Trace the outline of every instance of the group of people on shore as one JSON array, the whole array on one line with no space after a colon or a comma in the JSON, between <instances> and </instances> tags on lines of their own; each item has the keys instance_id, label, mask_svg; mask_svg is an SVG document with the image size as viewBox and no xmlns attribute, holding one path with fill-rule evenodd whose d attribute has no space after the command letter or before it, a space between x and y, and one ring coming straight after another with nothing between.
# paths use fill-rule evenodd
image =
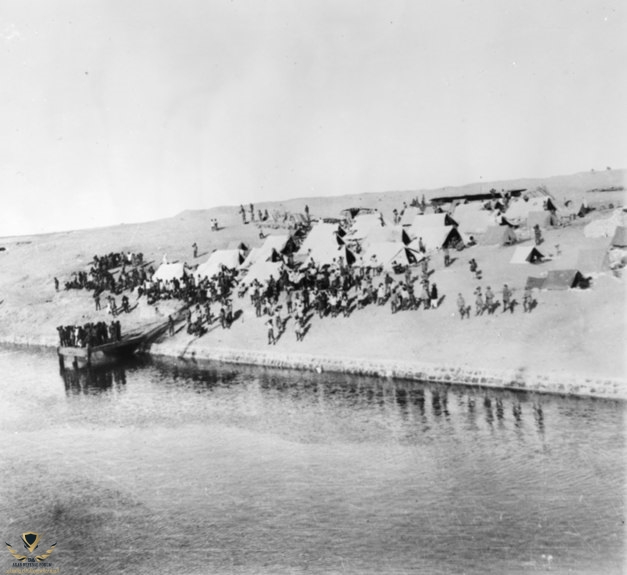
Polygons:
<instances>
[{"instance_id":1,"label":"group of people on shore","mask_svg":"<svg viewBox=\"0 0 627 575\"><path fill-rule=\"evenodd\" d=\"M483 293L481 286L477 286L474 292L475 304L475 316L488 315L493 315L500 306L502 313L508 312L513 313L515 308L519 302L513 298L513 290L505 283L500 293L501 297L501 302L497 298L489 285ZM531 312L537 303L532 294L531 288L526 286L523 293L522 305L525 313ZM457 302L458 311L461 319L470 319L472 306L467 304L461 293L458 293Z\"/></svg>"},{"instance_id":2,"label":"group of people on shore","mask_svg":"<svg viewBox=\"0 0 627 575\"><path fill-rule=\"evenodd\" d=\"M254 308L256 317L262 318L267 316L265 323L268 328L268 344L275 344L284 332L287 321L293 319L296 341L302 341L310 327L310 321L314 314L320 318L341 316L348 317L356 310L360 310L369 305L383 306L389 302L392 313L409 310L424 309L436 309L441 301L438 286L429 279L433 271L429 267L429 257L422 260L420 277L414 274L412 267L406 266L402 278L395 278L393 274L379 266L370 267L348 266L340 256L330 265L319 266L313 260L296 270L284 264L278 277L271 276L266 282L253 281L248 289L251 304Z\"/></svg>"},{"instance_id":3,"label":"group of people on shore","mask_svg":"<svg viewBox=\"0 0 627 575\"><path fill-rule=\"evenodd\" d=\"M95 255L89 270L74 272L64 286L65 290L76 289L84 289L93 291L98 294L104 291L109 291L116 294L120 294L125 290L131 290L141 285L155 272L151 265L146 271L142 253L137 253L130 252L114 252L101 256ZM112 271L121 267L117 279ZM58 292L59 282L55 277L55 288Z\"/></svg>"},{"instance_id":4,"label":"group of people on shore","mask_svg":"<svg viewBox=\"0 0 627 575\"><path fill-rule=\"evenodd\" d=\"M200 338L215 324L227 330L240 314L233 311L234 291L240 298L248 296L258 318L263 318L268 330L268 344L273 345L282 337L288 322L292 320L296 341L302 341L310 328L312 317L349 317L355 311L371 305L383 306L389 304L391 313L413 310L437 310L445 297L432 277L431 258L421 244L419 250L422 256L417 264L394 267L394 273L373 262L360 265L349 265L340 255L329 264L318 265L310 256L302 263L294 263L293 258L285 258L277 277L271 276L265 281L254 280L249 284L240 281L239 270L223 267L212 277L199 278L184 271L183 277L167 280L155 279L153 267L146 269L142 254L115 252L94 258L90 272L76 272L70 284L94 290L96 310L101 310L100 293L109 289L106 309L111 316L131 311L128 295L123 294L122 305L118 308L113 294L120 294L127 290L136 290L138 299L144 295L149 306L164 300L177 300L187 307L186 332ZM505 285L500 293L502 301L498 301L490 286L483 292L480 286L474 292L475 316L494 314L497 308L513 313L516 305L511 288ZM102 341L83 325L82 332L63 329L65 342L73 332L74 341ZM460 292L456 300L461 319L470 317L472 309ZM522 304L525 312L531 311L535 305L530 289L525 289ZM255 221L255 206L251 203L247 209L241 204L240 211L244 223L248 214L251 221ZM476 280L481 280L481 272L475 259L471 258L469 262L471 272ZM448 247L443 250L445 268L452 264ZM423 199L411 203L424 211L426 203L423 195ZM400 214L395 210L395 222L400 221L400 216L408 207L405 202ZM115 279L110 270L121 267L119 278ZM192 246L194 259L198 257L198 246L195 241ZM267 220L268 214L257 211L259 221ZM174 333L174 320L170 317L170 334Z\"/></svg>"},{"instance_id":5,"label":"group of people on shore","mask_svg":"<svg viewBox=\"0 0 627 575\"><path fill-rule=\"evenodd\" d=\"M216 321L222 329L229 329L236 318L233 309L233 303L231 297L226 297L215 301L211 298L206 298L202 304L199 302L193 306L188 308L186 312L186 333L199 337L205 334ZM170 314L168 321L169 335L174 335L175 327L174 320ZM217 303L219 307L217 314L213 315L212 303Z\"/></svg>"},{"instance_id":6,"label":"group of people on shore","mask_svg":"<svg viewBox=\"0 0 627 575\"><path fill-rule=\"evenodd\" d=\"M108 324L103 321L93 323L91 322L80 325L57 326L59 338L59 345L63 347L77 347L82 348L89 347L93 347L121 340L121 326L119 321L112 321Z\"/></svg>"}]
</instances>

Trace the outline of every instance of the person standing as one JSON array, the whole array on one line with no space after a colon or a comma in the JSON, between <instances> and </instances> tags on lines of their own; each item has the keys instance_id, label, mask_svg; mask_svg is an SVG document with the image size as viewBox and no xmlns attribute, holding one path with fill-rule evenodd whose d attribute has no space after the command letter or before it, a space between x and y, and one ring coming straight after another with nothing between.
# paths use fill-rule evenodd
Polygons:
<instances>
[{"instance_id":1,"label":"person standing","mask_svg":"<svg viewBox=\"0 0 627 575\"><path fill-rule=\"evenodd\" d=\"M463 318L467 315L469 318L468 309L464 299L461 293L458 293L457 304L460 315L460 319L465 319Z\"/></svg>"},{"instance_id":2,"label":"person standing","mask_svg":"<svg viewBox=\"0 0 627 575\"><path fill-rule=\"evenodd\" d=\"M231 299L227 299L226 306L226 316L225 320L227 329L231 329L230 328L233 322L233 308L232 301Z\"/></svg>"},{"instance_id":3,"label":"person standing","mask_svg":"<svg viewBox=\"0 0 627 575\"><path fill-rule=\"evenodd\" d=\"M174 334L174 321L171 315L169 315L168 318L168 330L169 336L173 336Z\"/></svg>"},{"instance_id":4,"label":"person standing","mask_svg":"<svg viewBox=\"0 0 627 575\"><path fill-rule=\"evenodd\" d=\"M274 319L272 315L271 314L267 321L265 322L268 327L267 336L267 341L268 345L274 345L276 342L274 331Z\"/></svg>"},{"instance_id":5,"label":"person standing","mask_svg":"<svg viewBox=\"0 0 627 575\"><path fill-rule=\"evenodd\" d=\"M281 335L283 331L283 322L282 318L280 314L280 307L276 307L274 318L275 322L275 326L274 324L275 332L275 338L278 339Z\"/></svg>"},{"instance_id":6,"label":"person standing","mask_svg":"<svg viewBox=\"0 0 627 575\"><path fill-rule=\"evenodd\" d=\"M483 296L481 291L481 287L478 287L476 291L476 314L474 315L482 315L484 310L484 303Z\"/></svg>"},{"instance_id":7,"label":"person standing","mask_svg":"<svg viewBox=\"0 0 627 575\"><path fill-rule=\"evenodd\" d=\"M286 291L286 305L287 313L290 314L292 313L293 304L292 297L292 292L291 288L287 287L289 288Z\"/></svg>"},{"instance_id":8,"label":"person standing","mask_svg":"<svg viewBox=\"0 0 627 575\"><path fill-rule=\"evenodd\" d=\"M405 282L408 286L409 285L412 283L411 278L412 278L411 269L409 265L405 268Z\"/></svg>"},{"instance_id":9,"label":"person standing","mask_svg":"<svg viewBox=\"0 0 627 575\"><path fill-rule=\"evenodd\" d=\"M54 281L55 291L59 291L59 280L55 277L54 276Z\"/></svg>"},{"instance_id":10,"label":"person standing","mask_svg":"<svg viewBox=\"0 0 627 575\"><path fill-rule=\"evenodd\" d=\"M198 254L198 248L196 243L195 241L192 245L193 251L193 257L196 258L197 258Z\"/></svg>"},{"instance_id":11,"label":"person standing","mask_svg":"<svg viewBox=\"0 0 627 575\"><path fill-rule=\"evenodd\" d=\"M437 309L439 300L437 285L434 282L431 287L431 306L433 309Z\"/></svg>"},{"instance_id":12,"label":"person standing","mask_svg":"<svg viewBox=\"0 0 627 575\"><path fill-rule=\"evenodd\" d=\"M509 308L513 313L513 308L511 304L511 291L507 284L504 284L502 295L503 307L502 313L506 312Z\"/></svg>"},{"instance_id":13,"label":"person standing","mask_svg":"<svg viewBox=\"0 0 627 575\"><path fill-rule=\"evenodd\" d=\"M523 308L524 312L530 312L532 308L532 299L531 288L528 286L526 286L524 291L523 300Z\"/></svg>"},{"instance_id":14,"label":"person standing","mask_svg":"<svg viewBox=\"0 0 627 575\"><path fill-rule=\"evenodd\" d=\"M489 314L492 314L494 310L494 295L492 291L490 286L488 286L485 293L485 306Z\"/></svg>"},{"instance_id":15,"label":"person standing","mask_svg":"<svg viewBox=\"0 0 627 575\"><path fill-rule=\"evenodd\" d=\"M423 281L422 286L423 288L421 297L423 302L423 309L428 310L431 306L431 297L429 285L429 281Z\"/></svg>"}]
</instances>

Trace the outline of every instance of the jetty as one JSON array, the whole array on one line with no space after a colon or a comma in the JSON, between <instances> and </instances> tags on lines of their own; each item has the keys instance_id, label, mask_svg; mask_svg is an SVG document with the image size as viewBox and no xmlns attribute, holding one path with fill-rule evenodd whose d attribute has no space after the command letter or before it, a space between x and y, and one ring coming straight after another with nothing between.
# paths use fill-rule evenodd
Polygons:
<instances>
[{"instance_id":1,"label":"jetty","mask_svg":"<svg viewBox=\"0 0 627 575\"><path fill-rule=\"evenodd\" d=\"M86 366L90 366L94 363L108 362L132 355L139 351L145 351L149 345L165 333L168 328L169 320L164 320L155 325L146 326L142 329L130 333L124 336L118 341L110 342L96 346L75 347L71 346L61 346L57 348L60 369L64 370L68 367L66 361L70 362L71 367L75 369ZM180 321L184 310L180 310L172 319L176 322Z\"/></svg>"}]
</instances>

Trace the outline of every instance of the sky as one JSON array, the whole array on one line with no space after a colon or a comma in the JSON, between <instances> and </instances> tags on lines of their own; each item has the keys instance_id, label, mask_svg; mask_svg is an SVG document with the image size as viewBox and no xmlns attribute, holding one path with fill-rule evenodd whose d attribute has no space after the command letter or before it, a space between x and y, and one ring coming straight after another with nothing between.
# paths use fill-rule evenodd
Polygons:
<instances>
[{"instance_id":1,"label":"sky","mask_svg":"<svg viewBox=\"0 0 627 575\"><path fill-rule=\"evenodd\" d=\"M416 190L509 178L550 176L625 165L627 154L627 4L622 0L457 0L420 1L281 0L0 0L0 236L48 232L151 220L174 215L184 210L271 200L392 190Z\"/></svg>"}]
</instances>

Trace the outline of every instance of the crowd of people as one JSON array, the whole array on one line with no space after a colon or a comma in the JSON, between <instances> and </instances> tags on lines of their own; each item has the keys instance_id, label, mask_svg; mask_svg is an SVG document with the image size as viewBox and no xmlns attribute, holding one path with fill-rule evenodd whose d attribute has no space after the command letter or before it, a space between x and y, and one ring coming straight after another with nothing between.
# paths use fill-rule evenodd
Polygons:
<instances>
[{"instance_id":1,"label":"crowd of people","mask_svg":"<svg viewBox=\"0 0 627 575\"><path fill-rule=\"evenodd\" d=\"M63 347L77 347L82 348L99 346L108 343L116 342L121 340L121 326L119 321L112 321L108 324L103 321L98 322L91 322L80 325L76 325L58 326L59 344Z\"/></svg>"},{"instance_id":2,"label":"crowd of people","mask_svg":"<svg viewBox=\"0 0 627 575\"><path fill-rule=\"evenodd\" d=\"M214 324L219 325L223 329L230 329L235 317L232 299L229 297L214 299L210 297L205 297L203 303L198 302L193 306L187 308L186 315L186 332L197 337L204 335ZM175 331L175 322L171 314L168 318L168 327L169 335L174 335ZM212 304L217 303L219 309L216 314L213 313Z\"/></svg>"},{"instance_id":3,"label":"crowd of people","mask_svg":"<svg viewBox=\"0 0 627 575\"><path fill-rule=\"evenodd\" d=\"M249 298L256 317L265 319L268 345L275 345L291 321L296 341L302 341L310 329L312 318L345 317L368 306L389 306L392 314L414 310L437 310L445 297L432 277L431 256L426 254L425 246L418 246L422 256L416 265L395 265L392 271L374 262L349 265L342 256L335 258L331 264L318 265L310 256L305 263L295 263L292 258L285 258L278 274L264 281L254 280L249 284L241 281L239 270L223 267L212 277L200 278L185 272L183 277L164 280L154 278L154 268L145 266L142 254L115 252L101 256L94 256L91 268L87 271L76 272L66 284L66 289L81 288L93 290L96 310L102 310L101 293L108 290L106 310L111 316L132 311L126 290L135 290L138 299L144 296L148 305L156 305L161 301L176 300L186 307L186 333L200 338L213 327L229 328L241 313L233 310L234 297ZM109 327L104 323L59 327L59 335L63 345L94 345L115 340L116 332L110 328L120 323L113 321ZM502 313L513 312L518 303L513 297L512 289L505 284L498 300L490 285L484 291L478 286L474 293L474 316L493 315L500 306ZM457 299L457 308L462 319L471 317L472 307L459 292ZM530 312L536 305L530 290L526 288L522 301L523 311ZM255 221L255 208L251 203L247 209L240 205L242 220ZM482 273L475 259L470 257L469 266L474 279L482 280ZM445 268L452 264L449 248L442 250ZM394 209L394 221L398 222L408 207L405 202L400 211ZM426 204L424 195L421 200L416 199L411 203L424 211ZM169 335L175 334L175 321L170 315ZM257 210L258 221L267 220L268 214ZM192 245L193 259L198 258L198 246L195 241ZM118 308L115 297L122 293L122 303ZM307 223L310 209L306 206Z\"/></svg>"},{"instance_id":4,"label":"crowd of people","mask_svg":"<svg viewBox=\"0 0 627 575\"><path fill-rule=\"evenodd\" d=\"M69 280L65 282L65 290L76 289L84 289L93 291L98 294L104 291L109 291L116 294L120 294L125 290L133 289L139 286L151 276L154 271L152 267L145 269L142 253L129 252L125 253L121 252L114 252L101 256L95 255L89 270L73 272ZM55 277L55 289L58 289L58 281ZM117 277L113 271L120 267Z\"/></svg>"},{"instance_id":5,"label":"crowd of people","mask_svg":"<svg viewBox=\"0 0 627 575\"><path fill-rule=\"evenodd\" d=\"M320 318L341 316L348 317L355 311L370 305L382 306L389 303L392 313L409 310L425 309L437 309L441 300L437 285L429 279L433 271L429 266L429 258L425 257L420 264L420 274L415 274L412 267L406 265L400 278L378 266L348 266L340 256L330 265L317 265L314 260L296 270L284 264L278 277L270 276L267 282L253 281L247 290L256 316L262 318L267 316L265 323L268 328L268 344L274 345L284 332L287 321L293 319L296 340L302 342L310 326L311 319L315 314Z\"/></svg>"}]
</instances>

